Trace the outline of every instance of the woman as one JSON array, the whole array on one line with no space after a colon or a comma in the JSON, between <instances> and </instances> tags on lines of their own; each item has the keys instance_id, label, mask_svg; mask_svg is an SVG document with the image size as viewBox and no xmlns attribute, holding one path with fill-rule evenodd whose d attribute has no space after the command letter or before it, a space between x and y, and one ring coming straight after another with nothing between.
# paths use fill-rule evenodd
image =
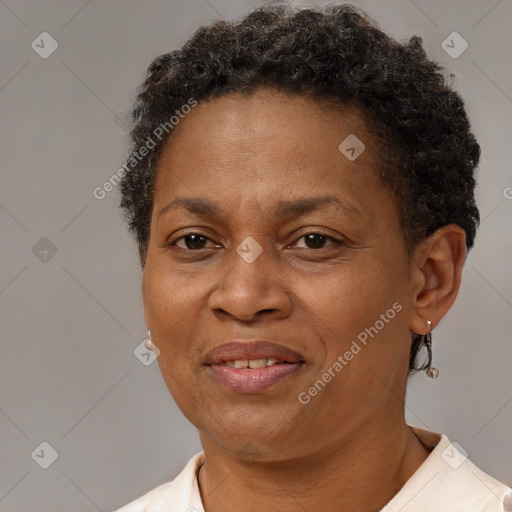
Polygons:
<instances>
[{"instance_id":1,"label":"woman","mask_svg":"<svg viewBox=\"0 0 512 512\"><path fill-rule=\"evenodd\" d=\"M121 204L139 247L145 320L165 383L182 412L198 430L203 451L193 457L175 480L159 486L123 508L121 512L266 510L341 511L512 511L511 489L480 470L445 436L406 425L404 403L408 376L421 369L433 378L431 333L451 307L458 293L465 258L474 241L479 215L474 199L474 172L480 153L459 95L446 85L441 68L427 59L417 36L402 45L381 32L364 13L347 4L326 9L260 8L239 22L221 22L199 29L181 50L162 55L151 63L133 112L132 151L123 175ZM422 348L427 351L427 363L419 364Z\"/></svg>"}]
</instances>

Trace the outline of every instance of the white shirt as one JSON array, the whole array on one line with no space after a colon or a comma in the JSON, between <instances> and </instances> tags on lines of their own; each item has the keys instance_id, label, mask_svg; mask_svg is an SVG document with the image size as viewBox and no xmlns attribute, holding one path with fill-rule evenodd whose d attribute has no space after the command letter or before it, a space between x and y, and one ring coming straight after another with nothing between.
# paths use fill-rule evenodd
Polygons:
<instances>
[{"instance_id":1,"label":"white shirt","mask_svg":"<svg viewBox=\"0 0 512 512\"><path fill-rule=\"evenodd\" d=\"M467 458L463 448L456 443L452 444L446 436L423 430L416 427L411 427L420 440L431 453L423 463L385 507L380 512L512 512L512 489L482 471ZM197 479L197 473L204 459L204 452L200 452L192 457L178 476L172 481L162 484L134 501L115 512L204 512Z\"/></svg>"}]
</instances>

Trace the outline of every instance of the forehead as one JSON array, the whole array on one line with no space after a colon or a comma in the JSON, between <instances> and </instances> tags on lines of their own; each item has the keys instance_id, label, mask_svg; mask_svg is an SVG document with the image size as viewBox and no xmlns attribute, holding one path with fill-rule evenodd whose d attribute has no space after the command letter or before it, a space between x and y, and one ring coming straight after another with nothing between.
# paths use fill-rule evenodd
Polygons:
<instances>
[{"instance_id":1,"label":"forehead","mask_svg":"<svg viewBox=\"0 0 512 512\"><path fill-rule=\"evenodd\" d=\"M196 180L195 187L215 183L221 185L225 176L234 180L245 179L246 183L261 184L263 180L267 186L313 186L322 176L325 181L336 180L336 170L348 170L354 179L367 178L374 179L377 165L376 144L357 111L350 107L301 95L294 95L263 89L247 95L231 94L199 103L175 127L162 151L157 168L157 190L163 187L183 185L183 180L190 183ZM356 158L347 158L354 155L353 145L357 151Z\"/></svg>"},{"instance_id":2,"label":"forehead","mask_svg":"<svg viewBox=\"0 0 512 512\"><path fill-rule=\"evenodd\" d=\"M295 140L301 147L311 139L318 145L321 139L330 144L332 135L335 142L350 131L356 132L365 139L373 138L367 131L362 115L353 107L333 100L314 98L308 95L279 92L266 88L260 88L248 94L232 93L220 97L202 101L185 116L173 130L165 149L170 151L175 145L192 144L199 145L200 140L209 138L228 139L241 145L246 144L247 148L260 141L274 142Z\"/></svg>"}]
</instances>

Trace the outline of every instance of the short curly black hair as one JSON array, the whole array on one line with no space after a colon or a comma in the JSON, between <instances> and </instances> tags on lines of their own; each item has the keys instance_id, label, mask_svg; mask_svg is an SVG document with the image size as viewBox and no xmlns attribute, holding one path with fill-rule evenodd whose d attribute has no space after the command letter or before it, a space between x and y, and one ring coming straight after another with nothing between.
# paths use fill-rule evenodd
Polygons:
<instances>
[{"instance_id":1,"label":"short curly black hair","mask_svg":"<svg viewBox=\"0 0 512 512\"><path fill-rule=\"evenodd\" d=\"M140 260L144 267L149 240L156 169L162 148L172 132L171 118L183 117L190 104L232 93L249 94L262 87L289 94L299 94L315 100L330 100L355 109L365 121L367 129L379 142L379 173L383 181L394 191L400 211L400 220L409 256L419 242L444 225L455 223L465 231L467 249L471 249L480 218L474 197L474 172L480 157L480 148L471 131L463 100L450 86L441 66L427 58L420 37L414 36L403 44L385 34L366 13L349 4L332 5L322 8L298 8L286 5L260 7L240 20L230 22L220 21L199 28L181 49L161 55L153 60L137 97L132 114L131 151L120 184L122 209L138 244ZM409 368L413 372L421 344L417 338L412 344Z\"/></svg>"}]
</instances>

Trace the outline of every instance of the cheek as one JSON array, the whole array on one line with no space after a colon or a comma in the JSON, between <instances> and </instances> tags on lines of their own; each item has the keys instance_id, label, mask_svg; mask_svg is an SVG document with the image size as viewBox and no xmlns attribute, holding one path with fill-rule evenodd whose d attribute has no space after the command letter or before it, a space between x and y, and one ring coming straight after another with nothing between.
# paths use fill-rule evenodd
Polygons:
<instances>
[{"instance_id":1,"label":"cheek","mask_svg":"<svg viewBox=\"0 0 512 512\"><path fill-rule=\"evenodd\" d=\"M144 272L142 284L142 292L145 316L153 341L160 351L157 361L164 381L171 395L182 410L186 409L186 404L194 400L188 383L193 377L193 369L190 363L191 340L198 339L198 322L200 302L197 281L186 283L176 275L171 275L167 269L154 265L147 265Z\"/></svg>"},{"instance_id":2,"label":"cheek","mask_svg":"<svg viewBox=\"0 0 512 512\"><path fill-rule=\"evenodd\" d=\"M314 303L326 313L321 315L336 322L344 322L347 328L357 326L358 319L372 315L374 308L379 308L379 304L385 302L388 291L387 284L379 265L366 258L361 258L360 261L347 262L347 266L341 265L332 273L327 276L321 286L317 282L313 289L310 280L305 279L302 289L299 293L308 300Z\"/></svg>"},{"instance_id":3,"label":"cheek","mask_svg":"<svg viewBox=\"0 0 512 512\"><path fill-rule=\"evenodd\" d=\"M151 331L153 341L161 351L159 359L167 362L174 361L186 348L186 344L179 342L188 336L188 329L195 324L196 311L198 300L194 292L194 286L190 283L184 283L164 269L154 265L150 265L145 268L142 284L142 289L144 312L148 327Z\"/></svg>"},{"instance_id":4,"label":"cheek","mask_svg":"<svg viewBox=\"0 0 512 512\"><path fill-rule=\"evenodd\" d=\"M181 272L172 272L172 268L167 265L164 258L159 258L159 262L154 262L156 258L145 267L142 283L142 293L145 312L155 325L155 331L158 326L165 327L178 323L197 302L201 291L201 276L188 275L184 276Z\"/></svg>"},{"instance_id":5,"label":"cheek","mask_svg":"<svg viewBox=\"0 0 512 512\"><path fill-rule=\"evenodd\" d=\"M380 346L384 347L384 344L375 344L372 340L385 339L397 339L403 322L398 309L402 310L404 301L401 289L405 287L400 284L401 277L384 266L386 262L373 261L368 258L359 265L352 263L339 269L322 282L315 282L305 279L300 281L296 292L309 312L310 320L316 323L324 341L327 354L327 362L333 361L351 347L354 341L362 340L361 353L357 358L363 365L367 358L380 357ZM371 349L366 348L365 341L373 344Z\"/></svg>"}]
</instances>

